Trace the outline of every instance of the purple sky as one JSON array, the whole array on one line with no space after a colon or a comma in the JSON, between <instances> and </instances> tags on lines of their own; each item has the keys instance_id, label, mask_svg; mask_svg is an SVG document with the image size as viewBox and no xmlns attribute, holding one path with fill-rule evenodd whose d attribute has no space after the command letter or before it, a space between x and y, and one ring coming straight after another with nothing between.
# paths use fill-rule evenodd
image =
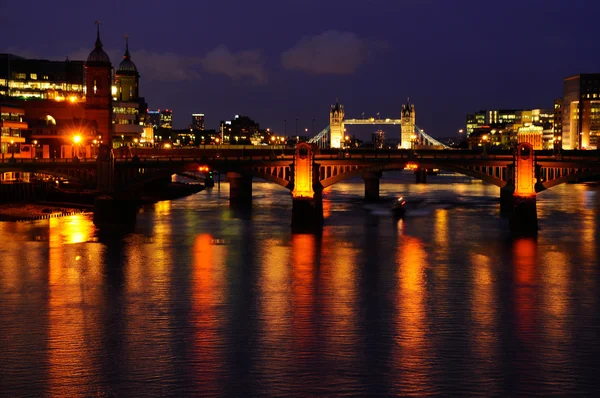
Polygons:
<instances>
[{"instance_id":1,"label":"purple sky","mask_svg":"<svg viewBox=\"0 0 600 398\"><path fill-rule=\"evenodd\" d=\"M466 114L480 109L499 108L551 108L553 99L561 95L563 78L571 74L600 72L600 49L597 32L600 1L584 0L506 0L502 1L476 0L364 0L328 1L320 0L122 1L109 0L93 2L77 0L33 1L0 1L0 51L30 57L57 59L85 59L95 41L95 20L100 20L102 41L115 67L120 62L124 47L123 35L129 35L132 58L141 74L141 93L152 108L173 108L175 128L187 127L194 112L205 113L207 128L216 128L219 121L231 119L234 114L248 115L267 127L282 131L286 118L288 135L294 134L296 117L300 120L300 128L310 127L313 119L318 132L328 124L328 109L338 96L345 106L347 117L374 116L379 111L382 117L399 117L401 105L410 97L416 108L418 125L434 136L450 136L463 126Z\"/></svg>"}]
</instances>

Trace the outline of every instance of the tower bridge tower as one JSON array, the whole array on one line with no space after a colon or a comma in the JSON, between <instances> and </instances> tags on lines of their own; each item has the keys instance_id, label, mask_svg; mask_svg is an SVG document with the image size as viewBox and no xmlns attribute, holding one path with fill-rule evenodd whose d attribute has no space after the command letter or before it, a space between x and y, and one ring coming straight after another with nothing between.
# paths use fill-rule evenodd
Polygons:
<instances>
[{"instance_id":1,"label":"tower bridge tower","mask_svg":"<svg viewBox=\"0 0 600 398\"><path fill-rule=\"evenodd\" d=\"M341 148L341 145L344 140L344 107L336 99L336 104L331 107L330 114L330 148Z\"/></svg>"},{"instance_id":2,"label":"tower bridge tower","mask_svg":"<svg viewBox=\"0 0 600 398\"><path fill-rule=\"evenodd\" d=\"M414 105L410 103L410 99L408 99L406 104L402 105L401 118L401 149L411 149L413 138L413 136L415 133L416 115Z\"/></svg>"}]
</instances>

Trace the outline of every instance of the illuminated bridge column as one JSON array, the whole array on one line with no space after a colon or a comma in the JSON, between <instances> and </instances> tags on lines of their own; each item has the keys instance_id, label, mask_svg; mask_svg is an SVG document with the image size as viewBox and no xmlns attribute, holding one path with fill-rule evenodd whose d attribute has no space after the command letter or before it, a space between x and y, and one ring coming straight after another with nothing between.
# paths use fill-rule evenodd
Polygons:
<instances>
[{"instance_id":1,"label":"illuminated bridge column","mask_svg":"<svg viewBox=\"0 0 600 398\"><path fill-rule=\"evenodd\" d=\"M527 235L532 236L537 235L538 229L538 224L536 208L535 173L535 159L532 145L526 143L522 143L517 146L517 151L515 157L514 174L515 190L513 196L513 212L510 219L511 233L519 235Z\"/></svg>"},{"instance_id":2,"label":"illuminated bridge column","mask_svg":"<svg viewBox=\"0 0 600 398\"><path fill-rule=\"evenodd\" d=\"M365 193L365 201L378 201L380 196L379 187L380 189L380 179L383 173L379 172L366 172L363 174Z\"/></svg>"},{"instance_id":3,"label":"illuminated bridge column","mask_svg":"<svg viewBox=\"0 0 600 398\"><path fill-rule=\"evenodd\" d=\"M250 205L252 201L252 176L236 172L227 172L226 177L230 185L230 205Z\"/></svg>"},{"instance_id":4,"label":"illuminated bridge column","mask_svg":"<svg viewBox=\"0 0 600 398\"><path fill-rule=\"evenodd\" d=\"M299 143L296 148L296 152L294 156L293 176L294 186L292 193L292 229L299 232L315 230L321 227L323 223L322 188L318 180L318 166L314 162L314 152L315 146L307 143Z\"/></svg>"}]
</instances>

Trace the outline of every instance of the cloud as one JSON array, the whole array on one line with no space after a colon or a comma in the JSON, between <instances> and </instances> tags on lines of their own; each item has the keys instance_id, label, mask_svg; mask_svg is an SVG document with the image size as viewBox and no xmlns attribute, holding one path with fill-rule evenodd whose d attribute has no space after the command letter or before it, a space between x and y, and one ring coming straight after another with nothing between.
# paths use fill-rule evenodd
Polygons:
<instances>
[{"instance_id":1,"label":"cloud","mask_svg":"<svg viewBox=\"0 0 600 398\"><path fill-rule=\"evenodd\" d=\"M202 60L202 65L205 70L212 73L218 73L223 74L235 80L247 77L251 78L258 83L266 83L267 76L262 55L259 50L249 50L236 53L231 52L226 46L221 45L208 53Z\"/></svg>"},{"instance_id":2,"label":"cloud","mask_svg":"<svg viewBox=\"0 0 600 398\"><path fill-rule=\"evenodd\" d=\"M356 34L349 32L342 32L331 30L316 36L304 37L293 47L282 53L281 60L283 67L287 69L304 71L319 74L352 74L366 61L374 49L380 49L384 47L383 43L372 42L359 38Z\"/></svg>"},{"instance_id":3,"label":"cloud","mask_svg":"<svg viewBox=\"0 0 600 398\"><path fill-rule=\"evenodd\" d=\"M178 82L201 79L203 72L223 74L234 80L247 78L259 83L265 83L267 79L267 73L265 67L265 62L260 51L256 50L249 50L236 53L231 52L223 44L203 56L188 56L167 52L154 52L143 49L131 52L131 59L135 64L141 76L145 80ZM117 69L122 59L124 49L110 48L104 48L109 57L114 68ZM4 52L22 56L28 58L46 58L32 51L9 47ZM81 48L72 52L67 56L72 60L86 60L92 48ZM53 56L48 58L62 61L66 58Z\"/></svg>"}]
</instances>

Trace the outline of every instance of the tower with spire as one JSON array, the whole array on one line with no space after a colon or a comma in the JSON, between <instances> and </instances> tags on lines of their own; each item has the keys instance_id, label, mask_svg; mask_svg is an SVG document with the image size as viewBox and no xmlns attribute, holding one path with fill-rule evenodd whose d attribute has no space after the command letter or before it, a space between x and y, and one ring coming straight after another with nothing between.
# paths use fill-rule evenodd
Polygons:
<instances>
[{"instance_id":1,"label":"tower with spire","mask_svg":"<svg viewBox=\"0 0 600 398\"><path fill-rule=\"evenodd\" d=\"M109 57L104 50L100 37L100 23L96 20L97 30L97 37L94 48L90 53L85 64L86 74L86 120L95 121L97 125L97 132L101 137L102 143L110 145L112 137L113 128L112 117L112 99L111 95L112 81L112 66Z\"/></svg>"},{"instance_id":2,"label":"tower with spire","mask_svg":"<svg viewBox=\"0 0 600 398\"><path fill-rule=\"evenodd\" d=\"M338 99L336 99L336 104L331 106L330 115L330 148L341 148L341 146L344 141L344 107L340 104Z\"/></svg>"},{"instance_id":3,"label":"tower with spire","mask_svg":"<svg viewBox=\"0 0 600 398\"><path fill-rule=\"evenodd\" d=\"M131 59L128 36L125 36L125 50L123 59L115 73L115 92L113 97L114 111L114 126L115 144L128 145L135 145L141 141L143 137L146 108L145 101L139 97L139 74L136 66Z\"/></svg>"},{"instance_id":4,"label":"tower with spire","mask_svg":"<svg viewBox=\"0 0 600 398\"><path fill-rule=\"evenodd\" d=\"M116 95L117 101L139 101L139 74L135 65L132 61L129 51L128 42L128 36L125 36L126 46L123 58L115 74L115 82L117 91Z\"/></svg>"},{"instance_id":5,"label":"tower with spire","mask_svg":"<svg viewBox=\"0 0 600 398\"><path fill-rule=\"evenodd\" d=\"M414 140L416 120L416 115L414 105L410 103L410 98L408 98L407 103L402 105L401 118L401 148L406 149L411 149Z\"/></svg>"}]
</instances>

